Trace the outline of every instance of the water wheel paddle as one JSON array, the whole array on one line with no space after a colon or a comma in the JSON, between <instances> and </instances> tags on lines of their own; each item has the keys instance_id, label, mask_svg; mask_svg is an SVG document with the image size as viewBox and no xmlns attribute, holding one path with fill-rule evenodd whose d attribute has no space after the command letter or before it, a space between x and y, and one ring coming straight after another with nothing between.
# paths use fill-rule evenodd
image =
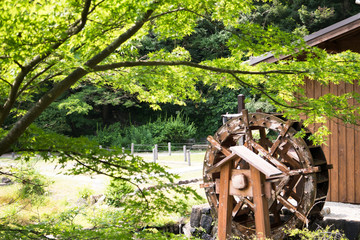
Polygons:
<instances>
[{"instance_id":1,"label":"water wheel paddle","mask_svg":"<svg viewBox=\"0 0 360 240\"><path fill-rule=\"evenodd\" d=\"M251 113L246 112L226 122L213 136L208 138L210 143L205 156L203 174L206 195L214 216L218 216L219 209L220 177L220 170L224 163L231 162L230 185L229 195L232 199L231 214L231 233L236 236L250 236L255 233L254 201L251 189L251 177L249 164L245 159L234 153L234 146L243 145L276 168L284 174L279 175L274 170L274 178L269 171L264 184L270 222L271 238L280 239L284 236L284 229L304 226L310 220L318 216L324 204L327 194L329 182L328 167L324 154L320 146L314 146L307 138L311 133L303 127L301 123L288 121L280 115L261 113ZM297 132L304 132L303 136L297 137Z\"/></svg>"}]
</instances>

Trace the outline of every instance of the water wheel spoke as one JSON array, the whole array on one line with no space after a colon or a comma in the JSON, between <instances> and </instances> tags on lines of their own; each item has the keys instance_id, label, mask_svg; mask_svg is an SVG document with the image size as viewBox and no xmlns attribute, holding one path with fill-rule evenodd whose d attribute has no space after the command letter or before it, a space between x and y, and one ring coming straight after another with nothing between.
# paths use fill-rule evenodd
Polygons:
<instances>
[{"instance_id":1,"label":"water wheel spoke","mask_svg":"<svg viewBox=\"0 0 360 240\"><path fill-rule=\"evenodd\" d=\"M241 159L236 155L231 153L231 154L227 156L219 162L212 166L207 169L206 172L208 174L213 172L220 171L221 166L222 166L228 162L235 160Z\"/></svg>"},{"instance_id":2,"label":"water wheel spoke","mask_svg":"<svg viewBox=\"0 0 360 240\"><path fill-rule=\"evenodd\" d=\"M273 144L273 142L268 139L270 138L266 138L265 141L268 147L269 150Z\"/></svg>"},{"instance_id":3,"label":"water wheel spoke","mask_svg":"<svg viewBox=\"0 0 360 240\"><path fill-rule=\"evenodd\" d=\"M285 153L286 153L290 150L289 149L293 147L293 145L288 140L284 140L282 144L280 144L279 149Z\"/></svg>"},{"instance_id":4,"label":"water wheel spoke","mask_svg":"<svg viewBox=\"0 0 360 240\"><path fill-rule=\"evenodd\" d=\"M255 207L254 203L247 198L246 197L243 199L245 204L246 204L253 212Z\"/></svg>"},{"instance_id":5,"label":"water wheel spoke","mask_svg":"<svg viewBox=\"0 0 360 240\"><path fill-rule=\"evenodd\" d=\"M245 127L245 133L246 141L252 140L253 138L251 130L249 126L249 120L248 111L249 110L245 109L243 111L242 109L242 114Z\"/></svg>"},{"instance_id":6,"label":"water wheel spoke","mask_svg":"<svg viewBox=\"0 0 360 240\"><path fill-rule=\"evenodd\" d=\"M207 139L213 147L214 147L220 151L226 156L232 155L231 154L231 152L226 148L222 146L221 145L218 141L215 140L212 136L208 136Z\"/></svg>"},{"instance_id":7,"label":"water wheel spoke","mask_svg":"<svg viewBox=\"0 0 360 240\"><path fill-rule=\"evenodd\" d=\"M288 198L289 195L290 197L290 192L293 191L293 190L299 183L302 179L303 176L302 175L298 175L293 177L292 178L287 185L285 189L284 195L282 195L286 198Z\"/></svg>"},{"instance_id":8,"label":"water wheel spoke","mask_svg":"<svg viewBox=\"0 0 360 240\"><path fill-rule=\"evenodd\" d=\"M288 183L290 180L290 176L285 176L281 179L280 183L276 186L275 196L278 196L283 190L286 184L288 184Z\"/></svg>"},{"instance_id":9,"label":"water wheel spoke","mask_svg":"<svg viewBox=\"0 0 360 240\"><path fill-rule=\"evenodd\" d=\"M291 126L292 126L294 122L292 121L287 121L285 125L280 132L276 140L272 146L269 152L270 155L272 156L275 152L279 146L280 144L283 140L283 138L289 130Z\"/></svg>"},{"instance_id":10,"label":"water wheel spoke","mask_svg":"<svg viewBox=\"0 0 360 240\"><path fill-rule=\"evenodd\" d=\"M302 167L301 166L299 162L292 157L290 157L287 153L287 152L280 151L280 157L294 169L298 169Z\"/></svg>"},{"instance_id":11,"label":"water wheel spoke","mask_svg":"<svg viewBox=\"0 0 360 240\"><path fill-rule=\"evenodd\" d=\"M302 177L303 176L299 175L291 178L283 189L281 189L279 188L276 192L276 196L279 196L281 192L282 194L282 198L284 199L288 199L291 194L294 193L294 200L298 202L296 203L299 203L301 199L293 190L298 184L301 181ZM283 205L280 202L277 207L277 212L278 210L279 212Z\"/></svg>"},{"instance_id":12,"label":"water wheel spoke","mask_svg":"<svg viewBox=\"0 0 360 240\"><path fill-rule=\"evenodd\" d=\"M247 216L249 215L251 211L250 208L242 208L244 209L240 209L236 214L237 215L233 215L233 218L237 217L237 218L241 217L242 218L246 218L243 216Z\"/></svg>"},{"instance_id":13,"label":"water wheel spoke","mask_svg":"<svg viewBox=\"0 0 360 240\"><path fill-rule=\"evenodd\" d=\"M260 137L259 142L262 147L267 150L268 148L268 144L266 140L267 139L266 136L266 132L265 128L261 128L260 127L259 132Z\"/></svg>"},{"instance_id":14,"label":"water wheel spoke","mask_svg":"<svg viewBox=\"0 0 360 240\"><path fill-rule=\"evenodd\" d=\"M269 209L269 212L273 214L274 221L273 221L272 225L275 226L279 225L281 222L280 211L278 209L279 204L276 198L271 205Z\"/></svg>"},{"instance_id":15,"label":"water wheel spoke","mask_svg":"<svg viewBox=\"0 0 360 240\"><path fill-rule=\"evenodd\" d=\"M239 212L240 214L239 210L240 211L244 204L244 203L243 201L239 201L235 206L232 211L232 217L235 217Z\"/></svg>"},{"instance_id":16,"label":"water wheel spoke","mask_svg":"<svg viewBox=\"0 0 360 240\"><path fill-rule=\"evenodd\" d=\"M292 205L289 201L285 199L281 196L277 196L277 198L281 204L285 206L286 208L292 212L302 221L306 224L308 224L308 220L306 216L302 213L298 211L296 207Z\"/></svg>"},{"instance_id":17,"label":"water wheel spoke","mask_svg":"<svg viewBox=\"0 0 360 240\"><path fill-rule=\"evenodd\" d=\"M293 191L292 189L290 192L290 197L292 197L295 201L299 203L301 200L301 194Z\"/></svg>"},{"instance_id":18,"label":"water wheel spoke","mask_svg":"<svg viewBox=\"0 0 360 240\"><path fill-rule=\"evenodd\" d=\"M278 168L282 171L284 172L288 172L289 171L287 166L282 163L270 155L268 151L266 150L259 144L254 141L249 141L249 144L255 149L262 155Z\"/></svg>"}]
</instances>

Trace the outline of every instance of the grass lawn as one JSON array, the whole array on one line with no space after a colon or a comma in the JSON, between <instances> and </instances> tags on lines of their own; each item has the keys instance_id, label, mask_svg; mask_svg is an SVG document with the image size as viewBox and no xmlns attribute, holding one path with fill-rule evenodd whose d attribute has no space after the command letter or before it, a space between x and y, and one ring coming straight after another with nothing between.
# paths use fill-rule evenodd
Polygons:
<instances>
[{"instance_id":1,"label":"grass lawn","mask_svg":"<svg viewBox=\"0 0 360 240\"><path fill-rule=\"evenodd\" d=\"M37 206L25 201L18 201L18 205L8 204L16 199L16 191L18 188L18 184L1 187L0 196L0 205L2 209L0 213L0 218L13 215L15 220L20 223L25 224L32 221L36 218L40 221L43 214L54 214L59 213L70 206L76 205L79 199L81 192L88 192L95 195L105 193L106 188L110 180L107 176L95 176L79 175L75 176L65 175L56 167L56 164L49 162L45 162L39 159L34 159L31 163L33 168L53 182L48 189L48 194L42 205ZM202 178L202 166L205 152L197 152L191 154L191 167L184 159L184 153L176 152L170 156L166 153L159 153L159 157L157 163L167 167L169 171L180 175L180 180L184 180L198 178ZM20 166L20 161L11 159L11 157L0 157L0 166ZM205 198L204 190L199 188L199 182L190 184L199 194ZM146 161L153 161L153 154L139 154ZM160 219L158 223L163 223L167 219ZM192 202L190 198L189 203L194 204L198 204L198 202Z\"/></svg>"}]
</instances>

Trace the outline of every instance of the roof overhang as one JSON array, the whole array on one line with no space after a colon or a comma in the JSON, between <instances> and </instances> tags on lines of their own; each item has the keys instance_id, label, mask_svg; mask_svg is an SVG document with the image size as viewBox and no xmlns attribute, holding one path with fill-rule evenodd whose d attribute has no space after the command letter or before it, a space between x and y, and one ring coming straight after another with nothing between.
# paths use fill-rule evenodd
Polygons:
<instances>
[{"instance_id":1,"label":"roof overhang","mask_svg":"<svg viewBox=\"0 0 360 240\"><path fill-rule=\"evenodd\" d=\"M351 33L352 32L360 29L360 13L353 16L336 23L318 31L304 37L305 42L310 46L316 46L327 41L329 41ZM289 57L291 55L284 56L279 59L275 58L272 53L268 53L261 56L250 59L248 62L249 65L255 65L261 62L265 62L272 63L285 58Z\"/></svg>"}]
</instances>

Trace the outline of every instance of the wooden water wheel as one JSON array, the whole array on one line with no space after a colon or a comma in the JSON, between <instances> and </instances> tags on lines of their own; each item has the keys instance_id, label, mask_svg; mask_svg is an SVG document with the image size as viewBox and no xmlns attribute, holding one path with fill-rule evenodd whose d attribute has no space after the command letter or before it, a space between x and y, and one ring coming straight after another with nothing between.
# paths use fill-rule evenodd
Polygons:
<instances>
[{"instance_id":1,"label":"wooden water wheel","mask_svg":"<svg viewBox=\"0 0 360 240\"><path fill-rule=\"evenodd\" d=\"M284 237L284 229L304 226L308 221L319 215L327 195L328 187L328 166L323 152L320 146L315 146L307 139L311 133L298 122L286 121L282 116L263 113L249 113L245 110L238 116L226 122L213 136L208 138L210 144L205 156L203 174L205 191L214 216L218 218L219 208L219 201L221 189L220 178L222 173L221 169L227 162L231 169L228 177L230 186L228 194L230 198L230 209L226 210L231 219L230 224L231 234L238 236L250 236L255 233L255 222L254 199L251 187L252 183L249 163L231 151L232 146L243 145L283 173L275 178L267 176L264 182L264 188L268 216L270 225L270 236L275 239L280 239Z\"/></svg>"}]
</instances>

